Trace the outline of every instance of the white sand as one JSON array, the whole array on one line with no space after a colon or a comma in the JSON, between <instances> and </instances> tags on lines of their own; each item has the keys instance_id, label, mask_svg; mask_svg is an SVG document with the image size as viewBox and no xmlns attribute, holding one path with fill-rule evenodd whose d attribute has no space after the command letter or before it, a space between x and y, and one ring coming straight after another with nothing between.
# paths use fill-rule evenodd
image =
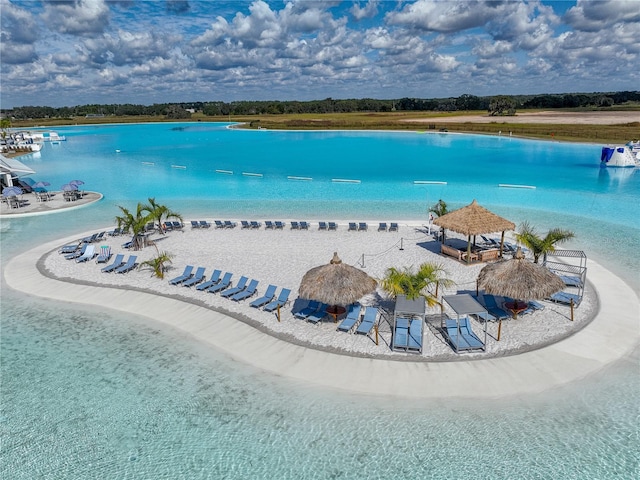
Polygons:
<instances>
[{"instance_id":1,"label":"white sand","mask_svg":"<svg viewBox=\"0 0 640 480\"><path fill-rule=\"evenodd\" d=\"M249 301L236 302L191 288L169 285L167 280L181 273L185 265L205 266L209 275L214 268L232 272L236 281L242 274L260 281L259 296L270 283L293 290L290 299L295 300L300 280L308 269L328 262L336 250L345 263L361 267L370 275L380 279L388 267L413 266L424 262L441 263L458 286L439 295L475 289L475 279L482 265L467 266L433 253L439 246L417 225L402 224L399 233L377 232L377 223L369 222L369 232L349 232L343 223L336 232L318 231L315 223L309 231L221 229L193 229L187 225L183 231L153 236L159 249L174 254L173 267L164 281L151 276L150 270L135 270L125 275L102 274L96 262L77 264L56 253L42 255L83 234L42 246L13 259L4 270L9 287L45 297L102 306L143 315L188 332L239 359L269 371L332 387L370 393L423 397L436 396L496 396L544 390L584 376L625 355L638 344L638 299L632 289L599 265L589 261L589 284L573 323L569 318L569 307L545 302L546 310L502 323L502 341L496 341L497 323L488 323L487 353L456 355L439 332L431 326L425 334L423 355L390 352L391 327L382 321L378 346L371 337L338 332L332 320L315 325L293 318L290 305L282 311L281 322L271 313L249 307ZM114 253L124 251L119 245L129 238L113 237L98 245L111 245ZM74 285L42 275L35 267L37 261L54 276L82 284ZM157 251L152 246L135 253L141 261L153 257ZM363 304L385 304L379 293L362 299ZM434 362L434 360L459 360L482 359L474 362ZM428 311L435 326L439 308ZM484 325L474 321L473 329L482 335ZM116 287L105 290L98 285Z\"/></svg>"}]
</instances>

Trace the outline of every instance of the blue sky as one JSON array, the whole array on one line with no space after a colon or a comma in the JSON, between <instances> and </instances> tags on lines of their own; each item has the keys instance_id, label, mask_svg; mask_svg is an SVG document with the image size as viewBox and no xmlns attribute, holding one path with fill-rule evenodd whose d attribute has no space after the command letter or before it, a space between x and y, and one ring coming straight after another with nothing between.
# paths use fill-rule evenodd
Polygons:
<instances>
[{"instance_id":1,"label":"blue sky","mask_svg":"<svg viewBox=\"0 0 640 480\"><path fill-rule=\"evenodd\" d=\"M640 79L640 0L533 1L518 0L316 1L72 0L68 1L0 0L1 35L0 98L2 109L25 105L70 106L91 103L154 103L200 101L267 100L307 100L328 98L428 98L471 95L523 94L639 90Z\"/></svg>"}]
</instances>

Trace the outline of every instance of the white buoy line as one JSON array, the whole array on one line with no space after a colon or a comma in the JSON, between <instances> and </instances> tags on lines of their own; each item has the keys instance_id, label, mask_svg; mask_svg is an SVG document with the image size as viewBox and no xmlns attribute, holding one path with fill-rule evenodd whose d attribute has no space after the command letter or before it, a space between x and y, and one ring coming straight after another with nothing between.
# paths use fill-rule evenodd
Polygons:
<instances>
[{"instance_id":1,"label":"white buoy line","mask_svg":"<svg viewBox=\"0 0 640 480\"><path fill-rule=\"evenodd\" d=\"M448 183L449 182L441 181L427 181L417 180L412 183L417 184L428 184L447 185Z\"/></svg>"},{"instance_id":2,"label":"white buoy line","mask_svg":"<svg viewBox=\"0 0 640 480\"><path fill-rule=\"evenodd\" d=\"M360 180L354 179L349 179L333 178L331 181L335 183L349 183L360 184L361 182Z\"/></svg>"},{"instance_id":3,"label":"white buoy line","mask_svg":"<svg viewBox=\"0 0 640 480\"><path fill-rule=\"evenodd\" d=\"M504 188L511 188L530 189L536 189L536 186L525 185L511 184L498 184L499 187Z\"/></svg>"}]
</instances>

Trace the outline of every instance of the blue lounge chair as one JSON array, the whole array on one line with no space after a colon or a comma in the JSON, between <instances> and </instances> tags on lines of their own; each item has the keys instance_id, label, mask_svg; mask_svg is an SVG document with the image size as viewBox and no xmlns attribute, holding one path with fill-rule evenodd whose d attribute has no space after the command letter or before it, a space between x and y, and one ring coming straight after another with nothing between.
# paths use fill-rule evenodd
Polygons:
<instances>
[{"instance_id":1,"label":"blue lounge chair","mask_svg":"<svg viewBox=\"0 0 640 480\"><path fill-rule=\"evenodd\" d=\"M460 330L467 343L471 349L484 349L484 343L477 336L473 331L471 327L469 317L464 317L460 319Z\"/></svg>"},{"instance_id":2,"label":"blue lounge chair","mask_svg":"<svg viewBox=\"0 0 640 480\"><path fill-rule=\"evenodd\" d=\"M173 226L171 222L165 222L163 223L163 227L166 233L166 231L171 231L173 230Z\"/></svg>"},{"instance_id":3,"label":"blue lounge chair","mask_svg":"<svg viewBox=\"0 0 640 480\"><path fill-rule=\"evenodd\" d=\"M231 220L228 220L224 221L224 227L227 228L234 228L238 225L237 224L236 222L229 221Z\"/></svg>"},{"instance_id":4,"label":"blue lounge chair","mask_svg":"<svg viewBox=\"0 0 640 480\"><path fill-rule=\"evenodd\" d=\"M133 248L134 244L133 239L121 245L122 248L124 248L128 249Z\"/></svg>"},{"instance_id":5,"label":"blue lounge chair","mask_svg":"<svg viewBox=\"0 0 640 480\"><path fill-rule=\"evenodd\" d=\"M200 228L199 222L197 221L192 220L190 221L192 228Z\"/></svg>"},{"instance_id":6,"label":"blue lounge chair","mask_svg":"<svg viewBox=\"0 0 640 480\"><path fill-rule=\"evenodd\" d=\"M95 251L95 246L93 245L88 245L86 249L82 255L75 259L76 262L79 263L85 262L94 258L96 254Z\"/></svg>"},{"instance_id":7,"label":"blue lounge chair","mask_svg":"<svg viewBox=\"0 0 640 480\"><path fill-rule=\"evenodd\" d=\"M367 223L363 222L360 222L358 225L358 230L360 231L364 231L368 230L368 226Z\"/></svg>"},{"instance_id":8,"label":"blue lounge chair","mask_svg":"<svg viewBox=\"0 0 640 480\"><path fill-rule=\"evenodd\" d=\"M299 223L296 221L292 221L291 224L291 229L299 229Z\"/></svg>"},{"instance_id":9,"label":"blue lounge chair","mask_svg":"<svg viewBox=\"0 0 640 480\"><path fill-rule=\"evenodd\" d=\"M173 229L179 230L183 228L183 224L181 222L177 221L172 221L172 225Z\"/></svg>"},{"instance_id":10,"label":"blue lounge chair","mask_svg":"<svg viewBox=\"0 0 640 480\"><path fill-rule=\"evenodd\" d=\"M247 221L246 220L242 220L241 223L241 228L244 229L249 229L250 227L250 223Z\"/></svg>"},{"instance_id":11,"label":"blue lounge chair","mask_svg":"<svg viewBox=\"0 0 640 480\"><path fill-rule=\"evenodd\" d=\"M396 319L393 338L393 350L405 350L408 348L409 338L409 319L400 317Z\"/></svg>"},{"instance_id":12,"label":"blue lounge chair","mask_svg":"<svg viewBox=\"0 0 640 480\"><path fill-rule=\"evenodd\" d=\"M191 265L187 265L181 275L170 280L168 284L175 285L179 284L181 283L192 277L192 272L194 267Z\"/></svg>"},{"instance_id":13,"label":"blue lounge chair","mask_svg":"<svg viewBox=\"0 0 640 480\"><path fill-rule=\"evenodd\" d=\"M247 282L249 281L248 277L242 275L237 284L233 287L227 289L223 291L220 295L223 297L229 297L238 293L244 291L247 286Z\"/></svg>"},{"instance_id":14,"label":"blue lounge chair","mask_svg":"<svg viewBox=\"0 0 640 480\"><path fill-rule=\"evenodd\" d=\"M410 320L408 336L408 341L407 350L413 351L422 352L423 338L423 322L421 318L414 318Z\"/></svg>"},{"instance_id":15,"label":"blue lounge chair","mask_svg":"<svg viewBox=\"0 0 640 480\"><path fill-rule=\"evenodd\" d=\"M290 289L283 288L280 293L277 299L272 301L263 307L265 311L271 312L275 310L280 307L283 307L288 302L288 298L290 294Z\"/></svg>"},{"instance_id":16,"label":"blue lounge chair","mask_svg":"<svg viewBox=\"0 0 640 480\"><path fill-rule=\"evenodd\" d=\"M203 281L205 277L204 278L204 274L206 269L205 267L198 267L195 274L190 278L186 279L183 283L182 281L182 286L186 287L190 287L199 283Z\"/></svg>"},{"instance_id":17,"label":"blue lounge chair","mask_svg":"<svg viewBox=\"0 0 640 480\"><path fill-rule=\"evenodd\" d=\"M357 231L357 224L354 222L349 222L348 231Z\"/></svg>"},{"instance_id":18,"label":"blue lounge chair","mask_svg":"<svg viewBox=\"0 0 640 480\"><path fill-rule=\"evenodd\" d=\"M119 227L117 227L115 229L108 233L110 236L117 236L123 233Z\"/></svg>"},{"instance_id":19,"label":"blue lounge chair","mask_svg":"<svg viewBox=\"0 0 640 480\"><path fill-rule=\"evenodd\" d=\"M58 251L59 254L64 254L69 255L67 254L72 254L77 251L80 247L81 243L75 243L77 244L72 244L66 245L61 247Z\"/></svg>"},{"instance_id":20,"label":"blue lounge chair","mask_svg":"<svg viewBox=\"0 0 640 480\"><path fill-rule=\"evenodd\" d=\"M220 281L221 270L217 269L215 270L214 270L209 280L203 283L202 283L196 287L197 290L201 291L209 288Z\"/></svg>"},{"instance_id":21,"label":"blue lounge chair","mask_svg":"<svg viewBox=\"0 0 640 480\"><path fill-rule=\"evenodd\" d=\"M200 222L199 220L200 228L210 228L211 226L211 224L205 220L201 220Z\"/></svg>"},{"instance_id":22,"label":"blue lounge chair","mask_svg":"<svg viewBox=\"0 0 640 480\"><path fill-rule=\"evenodd\" d=\"M275 226L273 222L271 221L265 221L265 229L275 229Z\"/></svg>"},{"instance_id":23,"label":"blue lounge chair","mask_svg":"<svg viewBox=\"0 0 640 480\"><path fill-rule=\"evenodd\" d=\"M226 288L231 284L232 273L228 272L226 272L222 279L217 283L207 289L206 291L210 293L215 293L225 289Z\"/></svg>"},{"instance_id":24,"label":"blue lounge chair","mask_svg":"<svg viewBox=\"0 0 640 480\"><path fill-rule=\"evenodd\" d=\"M364 315L361 323L357 328L355 333L368 335L374 326L376 319L377 321L378 309L375 307L366 307Z\"/></svg>"},{"instance_id":25,"label":"blue lounge chair","mask_svg":"<svg viewBox=\"0 0 640 480\"><path fill-rule=\"evenodd\" d=\"M259 229L261 227L261 223L257 221L251 221L250 224L251 229Z\"/></svg>"},{"instance_id":26,"label":"blue lounge chair","mask_svg":"<svg viewBox=\"0 0 640 480\"><path fill-rule=\"evenodd\" d=\"M484 294L483 299L485 307L491 315L495 317L499 320L506 319L512 316L504 310L498 307L497 302L494 296L488 294Z\"/></svg>"},{"instance_id":27,"label":"blue lounge chair","mask_svg":"<svg viewBox=\"0 0 640 480\"><path fill-rule=\"evenodd\" d=\"M576 287L578 288L582 286L582 282L581 278L577 276L563 275L559 274L556 272L554 272L564 283L567 286Z\"/></svg>"},{"instance_id":28,"label":"blue lounge chair","mask_svg":"<svg viewBox=\"0 0 640 480\"><path fill-rule=\"evenodd\" d=\"M309 225L308 222L304 221L300 221L302 222L299 222L299 228L302 230L307 230L309 229Z\"/></svg>"},{"instance_id":29,"label":"blue lounge chair","mask_svg":"<svg viewBox=\"0 0 640 480\"><path fill-rule=\"evenodd\" d=\"M489 321L494 321L497 319L490 313L485 311L485 312L476 313L475 315L478 319L478 320L486 322Z\"/></svg>"},{"instance_id":30,"label":"blue lounge chair","mask_svg":"<svg viewBox=\"0 0 640 480\"><path fill-rule=\"evenodd\" d=\"M275 228L278 229L283 229L285 227L285 223L281 221L276 221L275 224Z\"/></svg>"},{"instance_id":31,"label":"blue lounge chair","mask_svg":"<svg viewBox=\"0 0 640 480\"><path fill-rule=\"evenodd\" d=\"M236 301L240 301L248 298L252 296L256 293L258 284L258 280L252 279L249 284L247 288L242 291L230 296L231 300Z\"/></svg>"},{"instance_id":32,"label":"blue lounge chair","mask_svg":"<svg viewBox=\"0 0 640 480\"><path fill-rule=\"evenodd\" d=\"M278 288L274 285L269 285L263 296L251 302L250 305L251 307L258 308L263 306L272 301L275 296L276 289Z\"/></svg>"},{"instance_id":33,"label":"blue lounge chair","mask_svg":"<svg viewBox=\"0 0 640 480\"><path fill-rule=\"evenodd\" d=\"M101 271L104 273L108 273L114 270L123 265L124 261L124 254L117 254L113 262L109 265L102 268Z\"/></svg>"},{"instance_id":34,"label":"blue lounge chair","mask_svg":"<svg viewBox=\"0 0 640 480\"><path fill-rule=\"evenodd\" d=\"M89 245L90 244L84 243L81 247L72 253L65 255L65 259L70 260L78 258L84 254Z\"/></svg>"},{"instance_id":35,"label":"blue lounge chair","mask_svg":"<svg viewBox=\"0 0 640 480\"><path fill-rule=\"evenodd\" d=\"M484 344L473 332L470 327L468 317L463 317L457 321L454 319L446 319L446 330L448 339L454 348L456 352L480 349L484 349Z\"/></svg>"},{"instance_id":36,"label":"blue lounge chair","mask_svg":"<svg viewBox=\"0 0 640 480\"><path fill-rule=\"evenodd\" d=\"M101 231L92 239L91 243L96 243L102 240L106 234L106 231Z\"/></svg>"},{"instance_id":37,"label":"blue lounge chair","mask_svg":"<svg viewBox=\"0 0 640 480\"><path fill-rule=\"evenodd\" d=\"M321 320L327 316L327 309L329 305L323 303L313 312L310 315L306 317L306 321L315 324L319 323Z\"/></svg>"},{"instance_id":38,"label":"blue lounge chair","mask_svg":"<svg viewBox=\"0 0 640 480\"><path fill-rule=\"evenodd\" d=\"M320 302L314 300L310 300L306 307L294 313L294 317L300 319L306 319L310 315L317 310L320 305Z\"/></svg>"},{"instance_id":39,"label":"blue lounge chair","mask_svg":"<svg viewBox=\"0 0 640 480\"><path fill-rule=\"evenodd\" d=\"M221 228L225 228L225 226L223 222L219 220L214 220L215 227L216 229Z\"/></svg>"},{"instance_id":40,"label":"blue lounge chair","mask_svg":"<svg viewBox=\"0 0 640 480\"><path fill-rule=\"evenodd\" d=\"M554 294L549 297L550 300L559 303L570 305L572 300L574 305L578 306L581 302L581 298L579 295L562 291Z\"/></svg>"},{"instance_id":41,"label":"blue lounge chair","mask_svg":"<svg viewBox=\"0 0 640 480\"><path fill-rule=\"evenodd\" d=\"M535 310L543 310L545 307L546 306L537 301L533 300L532 300L528 302L528 305Z\"/></svg>"},{"instance_id":42,"label":"blue lounge chair","mask_svg":"<svg viewBox=\"0 0 640 480\"><path fill-rule=\"evenodd\" d=\"M392 232L392 231L397 232L398 230L398 223L392 223L394 222L390 223L389 230L387 231Z\"/></svg>"},{"instance_id":43,"label":"blue lounge chair","mask_svg":"<svg viewBox=\"0 0 640 480\"><path fill-rule=\"evenodd\" d=\"M135 255L130 255L126 263L119 267L115 270L115 273L122 274L126 273L133 269L137 265L136 260L137 262L137 256Z\"/></svg>"},{"instance_id":44,"label":"blue lounge chair","mask_svg":"<svg viewBox=\"0 0 640 480\"><path fill-rule=\"evenodd\" d=\"M349 307L346 317L342 321L337 328L340 331L348 332L352 330L359 320L362 307L358 304L354 304Z\"/></svg>"},{"instance_id":45,"label":"blue lounge chair","mask_svg":"<svg viewBox=\"0 0 640 480\"><path fill-rule=\"evenodd\" d=\"M378 231L387 231L387 224L384 222L380 222L382 223L379 223Z\"/></svg>"},{"instance_id":46,"label":"blue lounge chair","mask_svg":"<svg viewBox=\"0 0 640 480\"><path fill-rule=\"evenodd\" d=\"M319 224L319 230L326 230L328 229L327 224L325 221L320 221Z\"/></svg>"},{"instance_id":47,"label":"blue lounge chair","mask_svg":"<svg viewBox=\"0 0 640 480\"><path fill-rule=\"evenodd\" d=\"M334 222L329 222L328 225L328 230L337 230L337 224Z\"/></svg>"},{"instance_id":48,"label":"blue lounge chair","mask_svg":"<svg viewBox=\"0 0 640 480\"><path fill-rule=\"evenodd\" d=\"M100 254L98 255L96 259L96 263L106 263L111 257L111 247L109 246L102 246L100 250Z\"/></svg>"}]
</instances>

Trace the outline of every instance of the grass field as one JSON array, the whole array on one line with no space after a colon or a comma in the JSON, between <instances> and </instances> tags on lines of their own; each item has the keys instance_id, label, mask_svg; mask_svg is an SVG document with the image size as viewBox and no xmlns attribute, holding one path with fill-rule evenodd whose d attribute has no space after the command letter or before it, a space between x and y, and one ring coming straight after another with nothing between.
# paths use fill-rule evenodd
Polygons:
<instances>
[{"instance_id":1,"label":"grass field","mask_svg":"<svg viewBox=\"0 0 640 480\"><path fill-rule=\"evenodd\" d=\"M533 116L530 123L514 122L512 117L497 117L489 122L481 123L467 120L470 115L486 116L486 112L460 112L452 113L418 112L359 113L262 115L217 117L194 114L189 121L226 121L241 122L245 124L244 128L255 128L309 130L334 129L359 130L386 130L449 131L484 134L498 134L561 141L607 143L623 143L640 137L640 122L635 121L627 123L613 124L603 124L563 123L564 119L559 118L557 123L537 123ZM89 118L79 117L60 119L42 119L12 122L12 127L23 128L38 126L52 127L61 125L162 122L173 121L159 116L118 117L110 116L99 118ZM590 115L590 111L573 111L574 116ZM460 118L460 122L455 121L456 116ZM628 108L620 111L629 112Z\"/></svg>"}]
</instances>

